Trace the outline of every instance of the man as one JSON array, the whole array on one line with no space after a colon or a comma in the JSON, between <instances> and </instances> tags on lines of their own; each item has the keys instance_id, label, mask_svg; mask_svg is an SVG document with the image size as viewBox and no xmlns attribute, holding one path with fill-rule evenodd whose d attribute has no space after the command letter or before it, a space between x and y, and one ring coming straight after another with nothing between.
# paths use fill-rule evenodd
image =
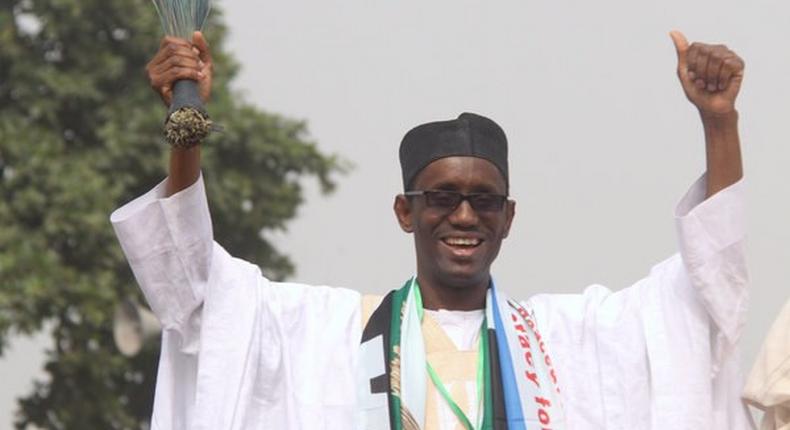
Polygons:
<instances>
[{"instance_id":1,"label":"man","mask_svg":"<svg viewBox=\"0 0 790 430\"><path fill-rule=\"evenodd\" d=\"M678 55L678 75L687 98L698 108L705 131L707 171L682 200L676 211L681 253L655 266L646 278L617 293L595 285L578 295L540 295L523 302L509 301L493 284L489 269L515 217L515 202L508 199L509 173L506 136L496 123L476 114L463 114L454 120L423 124L406 133L400 148L404 193L395 197L394 212L403 231L414 234L417 274L383 299L344 289L269 282L255 265L231 257L214 240L200 169L200 147L172 150L169 177L151 191L112 213L112 222L137 279L164 329L152 428L241 429L536 429L740 429L749 426L739 398L740 384L735 352L743 324L747 297L743 248L741 162L735 102L743 77L744 62L724 45L689 44L680 32L671 33ZM175 79L198 80L203 98L208 100L212 77L211 58L204 38L197 32L193 44L166 38L148 68L150 83L168 105Z\"/></svg>"},{"instance_id":2,"label":"man","mask_svg":"<svg viewBox=\"0 0 790 430\"><path fill-rule=\"evenodd\" d=\"M763 412L760 430L785 430L790 429L790 336L787 331L790 326L790 300L784 306L775 320L764 341L750 373L744 388L743 397L746 402Z\"/></svg>"}]
</instances>

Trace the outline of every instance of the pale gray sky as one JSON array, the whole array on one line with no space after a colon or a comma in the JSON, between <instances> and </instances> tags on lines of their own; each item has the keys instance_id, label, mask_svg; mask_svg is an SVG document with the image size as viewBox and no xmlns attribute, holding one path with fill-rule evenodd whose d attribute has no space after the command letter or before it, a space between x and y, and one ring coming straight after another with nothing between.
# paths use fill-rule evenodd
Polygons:
<instances>
[{"instance_id":1,"label":"pale gray sky","mask_svg":"<svg viewBox=\"0 0 790 430\"><path fill-rule=\"evenodd\" d=\"M453 117L466 110L492 116L507 132L511 147L511 190L518 203L515 225L494 268L498 284L518 299L539 292L580 292L587 284L600 283L619 290L644 276L651 266L677 251L672 213L676 202L704 169L704 145L699 119L683 95L675 74L675 54L667 31L677 27L692 40L727 43L747 61L747 73L739 104L746 173L748 179L749 253L752 278L752 307L743 342L744 371L748 371L763 336L790 292L790 237L789 148L790 91L786 83L789 72L790 4L784 1L684 0L639 3L632 0L566 1L392 1L374 0L289 2L221 0L231 31L228 46L244 67L234 87L249 101L263 108L308 121L312 135L324 151L338 153L357 166L349 175L340 178L336 194L322 198L311 185L307 203L287 232L275 240L298 266L296 280L382 293L400 285L414 270L412 239L399 230L391 210L393 196L401 189L396 150L403 134L414 124ZM10 422L11 396L28 391L33 369L28 348L19 347L0 364L3 378L13 373L15 386L0 390L0 423Z\"/></svg>"}]
</instances>

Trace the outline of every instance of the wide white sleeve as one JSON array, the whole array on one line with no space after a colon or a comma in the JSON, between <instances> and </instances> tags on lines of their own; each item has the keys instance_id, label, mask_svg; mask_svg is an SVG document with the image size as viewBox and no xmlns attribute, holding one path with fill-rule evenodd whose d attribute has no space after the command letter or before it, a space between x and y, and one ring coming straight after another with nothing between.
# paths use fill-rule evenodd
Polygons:
<instances>
[{"instance_id":1,"label":"wide white sleeve","mask_svg":"<svg viewBox=\"0 0 790 430\"><path fill-rule=\"evenodd\" d=\"M687 428L734 429L747 428L747 421L737 395L741 382L738 366L737 344L744 326L748 296L748 281L744 253L743 186L740 181L705 200L706 183L703 175L682 199L675 212L680 253L656 265L647 276L630 287L615 292L598 285L588 287L582 295L539 295L527 301L535 310L538 323L549 336L549 345L555 356L570 423L581 428Z\"/></svg>"},{"instance_id":2,"label":"wide white sleeve","mask_svg":"<svg viewBox=\"0 0 790 430\"><path fill-rule=\"evenodd\" d=\"M676 211L676 223L679 239L680 253L694 291L702 302L715 328L714 351L714 373L738 341L745 325L748 306L748 274L745 256L744 186L743 179L705 200L706 179L704 175L689 191L679 204Z\"/></svg>"},{"instance_id":3,"label":"wide white sleeve","mask_svg":"<svg viewBox=\"0 0 790 430\"><path fill-rule=\"evenodd\" d=\"M195 318L195 312L203 301L210 270L213 251L213 232L202 175L194 184L169 198L165 198L166 179L148 192L111 213L110 219L120 243L136 279L142 290L149 305L166 330L173 330L182 335L191 335L189 318Z\"/></svg>"},{"instance_id":4,"label":"wide white sleeve","mask_svg":"<svg viewBox=\"0 0 790 430\"><path fill-rule=\"evenodd\" d=\"M326 422L336 422L326 428L339 429L353 416L354 378L353 365L360 335L360 295L352 290L272 282L263 277L258 266L233 257L214 241L202 176L195 184L169 197L164 196L164 181L147 193L115 211L111 216L111 221L136 278L151 308L163 324L163 333L152 424L153 429L197 429L316 428Z\"/></svg>"},{"instance_id":5,"label":"wide white sleeve","mask_svg":"<svg viewBox=\"0 0 790 430\"><path fill-rule=\"evenodd\" d=\"M162 324L163 330L152 421L152 429L178 429L192 428L194 421L199 357L200 333L203 303L208 285L214 248L212 227L202 177L186 189L166 199L165 180L145 194L126 204L112 213L110 219L124 253L149 305Z\"/></svg>"}]
</instances>

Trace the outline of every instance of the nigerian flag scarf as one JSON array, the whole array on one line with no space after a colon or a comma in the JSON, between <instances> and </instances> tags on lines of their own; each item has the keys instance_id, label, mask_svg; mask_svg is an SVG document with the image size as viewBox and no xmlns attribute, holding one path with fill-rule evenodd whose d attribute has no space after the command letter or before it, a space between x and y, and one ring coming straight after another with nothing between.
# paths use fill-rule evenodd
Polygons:
<instances>
[{"instance_id":1,"label":"nigerian flag scarf","mask_svg":"<svg viewBox=\"0 0 790 430\"><path fill-rule=\"evenodd\" d=\"M466 429L504 430L565 429L565 424L556 376L547 347L537 327L533 313L498 292L493 284L487 291L484 328L480 336L477 379L477 421L471 423L449 395L427 360L421 326L423 309L416 279L412 278L401 289L390 292L371 316L363 331L358 364L359 412L356 429L373 430L424 430L427 383L433 385Z\"/></svg>"}]
</instances>

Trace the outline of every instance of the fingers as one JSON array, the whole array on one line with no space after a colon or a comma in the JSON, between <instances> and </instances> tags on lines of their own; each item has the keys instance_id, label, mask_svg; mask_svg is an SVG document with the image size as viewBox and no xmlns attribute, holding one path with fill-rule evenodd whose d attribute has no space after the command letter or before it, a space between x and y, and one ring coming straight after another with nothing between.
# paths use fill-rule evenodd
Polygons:
<instances>
[{"instance_id":1,"label":"fingers","mask_svg":"<svg viewBox=\"0 0 790 430\"><path fill-rule=\"evenodd\" d=\"M151 86L160 96L165 103L169 105L172 94L172 87L176 80L189 79L197 81L203 78L203 63L191 44L187 41L177 38L167 37L162 39L159 50L146 67L146 71Z\"/></svg>"},{"instance_id":2,"label":"fingers","mask_svg":"<svg viewBox=\"0 0 790 430\"><path fill-rule=\"evenodd\" d=\"M719 90L726 90L729 83L734 83L739 85L743 75L745 65L742 59L736 55L735 56L729 57L723 60L719 78Z\"/></svg>"},{"instance_id":3,"label":"fingers","mask_svg":"<svg viewBox=\"0 0 790 430\"><path fill-rule=\"evenodd\" d=\"M700 52L698 49L687 49L686 56L686 69L685 71L689 79L692 83L696 80L697 76L696 66L697 62L697 58ZM695 67L690 67L689 64L695 65Z\"/></svg>"},{"instance_id":4,"label":"fingers","mask_svg":"<svg viewBox=\"0 0 790 430\"><path fill-rule=\"evenodd\" d=\"M709 58L709 52L707 49L703 49L701 44L695 43L690 46L689 51L694 54L692 62L690 59L687 66L690 73L693 77L693 82L698 89L705 89L707 85L707 77Z\"/></svg>"},{"instance_id":5,"label":"fingers","mask_svg":"<svg viewBox=\"0 0 790 430\"><path fill-rule=\"evenodd\" d=\"M154 74L155 79L150 80L152 84L164 85L171 84L178 80L187 79L199 81L203 76L199 69L192 67L187 67L177 66L175 67L171 67L161 72Z\"/></svg>"},{"instance_id":6,"label":"fingers","mask_svg":"<svg viewBox=\"0 0 790 430\"><path fill-rule=\"evenodd\" d=\"M187 79L198 81L204 76L201 70L195 65L177 65L175 57L160 68L149 70L149 80L151 87L161 93L162 89L170 88L177 81Z\"/></svg>"},{"instance_id":7,"label":"fingers","mask_svg":"<svg viewBox=\"0 0 790 430\"><path fill-rule=\"evenodd\" d=\"M191 45L186 41L182 39L168 36L162 39L159 50L149 64L158 64L164 61L170 56L175 55L182 54L191 48Z\"/></svg>"},{"instance_id":8,"label":"fingers","mask_svg":"<svg viewBox=\"0 0 790 430\"><path fill-rule=\"evenodd\" d=\"M157 74L166 74L171 70L182 69L194 71L196 76L201 73L202 65L199 59L194 56L178 55L173 55L162 62L151 67L149 72Z\"/></svg>"},{"instance_id":9,"label":"fingers","mask_svg":"<svg viewBox=\"0 0 790 430\"><path fill-rule=\"evenodd\" d=\"M714 92L719 90L719 83L721 68L723 61L723 57L716 55L708 55L707 75L709 78L707 81L706 89L710 92Z\"/></svg>"},{"instance_id":10,"label":"fingers","mask_svg":"<svg viewBox=\"0 0 790 430\"><path fill-rule=\"evenodd\" d=\"M689 46L686 55L686 65L688 78L696 88L710 92L725 91L733 79L742 75L744 62L733 51L723 45L712 45L700 43L694 43Z\"/></svg>"}]
</instances>

